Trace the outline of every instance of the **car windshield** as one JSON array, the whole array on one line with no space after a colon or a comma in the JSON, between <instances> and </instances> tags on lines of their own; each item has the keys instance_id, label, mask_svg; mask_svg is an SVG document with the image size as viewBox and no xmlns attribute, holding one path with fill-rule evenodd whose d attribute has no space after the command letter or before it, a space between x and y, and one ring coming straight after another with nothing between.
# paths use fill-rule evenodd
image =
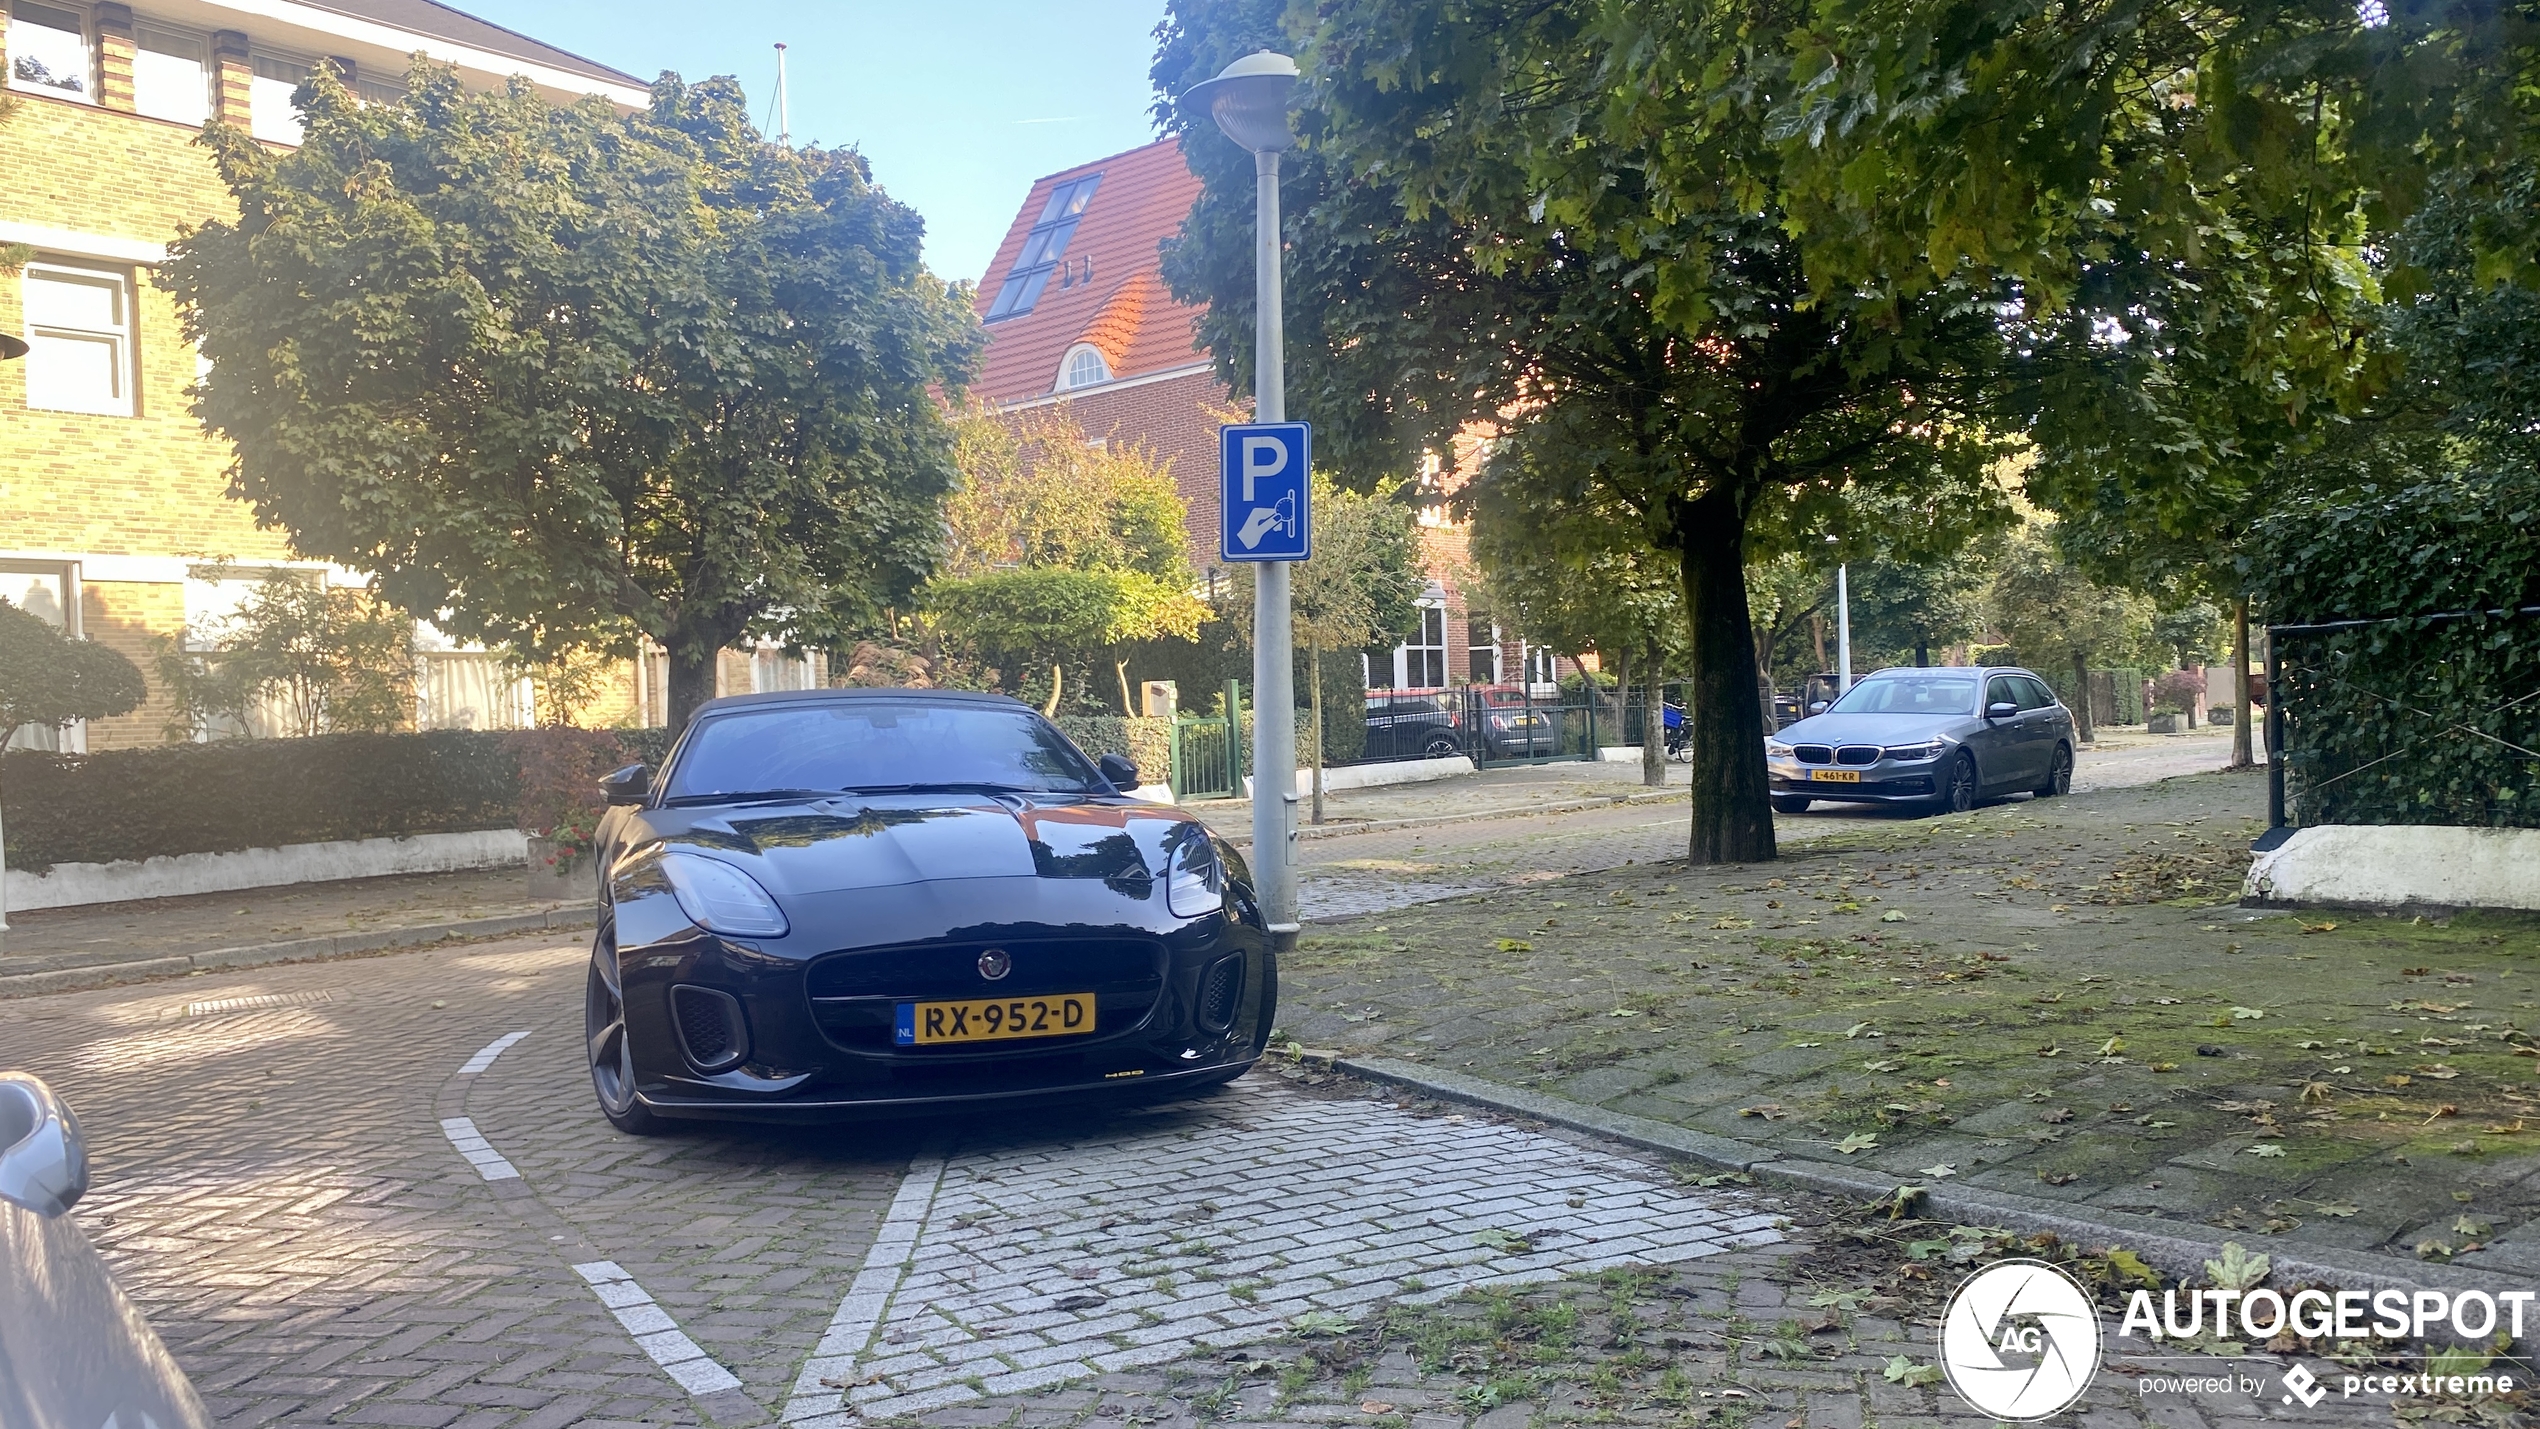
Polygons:
<instances>
[{"instance_id":1,"label":"car windshield","mask_svg":"<svg viewBox=\"0 0 2540 1429\"><path fill-rule=\"evenodd\" d=\"M1050 724L1026 710L979 705L862 699L847 701L794 703L742 709L710 716L691 733L671 770L664 796L671 802L700 802L762 794L961 789L1083 793L1095 790L1097 777L1079 752Z\"/></svg>"},{"instance_id":2,"label":"car windshield","mask_svg":"<svg viewBox=\"0 0 2540 1429\"><path fill-rule=\"evenodd\" d=\"M1891 714L1965 715L1973 712L1976 682L1964 676L1896 676L1870 679L1858 683L1831 706L1828 713L1855 714L1874 713Z\"/></svg>"}]
</instances>

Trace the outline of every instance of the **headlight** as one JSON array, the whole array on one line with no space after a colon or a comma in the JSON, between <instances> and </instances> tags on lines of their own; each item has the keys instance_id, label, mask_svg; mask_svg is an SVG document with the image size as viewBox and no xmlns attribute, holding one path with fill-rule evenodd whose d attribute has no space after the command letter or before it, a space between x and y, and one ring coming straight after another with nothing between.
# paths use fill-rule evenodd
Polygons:
<instances>
[{"instance_id":1,"label":"headlight","mask_svg":"<svg viewBox=\"0 0 2540 1429\"><path fill-rule=\"evenodd\" d=\"M1796 753L1792 745L1769 737L1765 742L1766 754L1771 758L1791 758Z\"/></svg>"},{"instance_id":2,"label":"headlight","mask_svg":"<svg viewBox=\"0 0 2540 1429\"><path fill-rule=\"evenodd\" d=\"M1902 761L1919 761L1937 757L1947 747L1944 741L1932 740L1917 744L1885 747L1884 753L1889 758Z\"/></svg>"},{"instance_id":3,"label":"headlight","mask_svg":"<svg viewBox=\"0 0 2540 1429\"><path fill-rule=\"evenodd\" d=\"M740 869L716 859L673 851L663 855L660 865L682 910L699 926L716 933L739 936L783 936L790 928L778 905L757 881Z\"/></svg>"},{"instance_id":4,"label":"headlight","mask_svg":"<svg viewBox=\"0 0 2540 1429\"><path fill-rule=\"evenodd\" d=\"M1168 911L1178 918L1196 918L1222 910L1226 884L1223 867L1209 838L1195 830L1176 844L1169 863L1166 887Z\"/></svg>"}]
</instances>

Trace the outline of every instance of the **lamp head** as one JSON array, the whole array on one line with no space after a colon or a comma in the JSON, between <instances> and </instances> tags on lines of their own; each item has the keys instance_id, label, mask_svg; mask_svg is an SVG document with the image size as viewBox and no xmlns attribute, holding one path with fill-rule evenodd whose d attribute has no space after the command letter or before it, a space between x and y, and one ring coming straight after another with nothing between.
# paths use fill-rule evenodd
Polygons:
<instances>
[{"instance_id":1,"label":"lamp head","mask_svg":"<svg viewBox=\"0 0 2540 1429\"><path fill-rule=\"evenodd\" d=\"M1264 49L1235 60L1213 78L1190 87L1181 97L1183 103L1208 111L1225 135L1253 153L1284 151L1294 144L1288 121L1288 106L1300 74L1293 58Z\"/></svg>"},{"instance_id":2,"label":"lamp head","mask_svg":"<svg viewBox=\"0 0 2540 1429\"><path fill-rule=\"evenodd\" d=\"M4 332L0 332L0 360L9 360L24 357L29 350L28 346L23 340Z\"/></svg>"}]
</instances>

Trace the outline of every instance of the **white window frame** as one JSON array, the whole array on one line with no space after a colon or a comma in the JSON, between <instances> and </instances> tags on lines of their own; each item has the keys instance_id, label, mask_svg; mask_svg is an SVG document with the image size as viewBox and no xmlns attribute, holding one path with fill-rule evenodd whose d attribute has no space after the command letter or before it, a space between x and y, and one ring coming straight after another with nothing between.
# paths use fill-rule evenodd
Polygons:
<instances>
[{"instance_id":1,"label":"white window frame","mask_svg":"<svg viewBox=\"0 0 2540 1429\"><path fill-rule=\"evenodd\" d=\"M142 116L199 128L216 113L212 91L215 64L209 36L181 27L149 22L134 25L134 111ZM152 55L178 58L174 45L191 47L196 71L192 105L183 113L169 112L167 107L152 108L152 97L160 93L157 84L145 78L152 67L144 57Z\"/></svg>"},{"instance_id":2,"label":"white window frame","mask_svg":"<svg viewBox=\"0 0 2540 1429\"><path fill-rule=\"evenodd\" d=\"M1398 644L1393 653L1395 676L1394 689L1436 689L1448 687L1450 671L1447 662L1446 608L1443 600L1424 598L1417 603L1416 612L1419 628L1413 633L1423 638ZM1430 674L1432 659L1437 680L1412 678Z\"/></svg>"},{"instance_id":3,"label":"white window frame","mask_svg":"<svg viewBox=\"0 0 2540 1429\"><path fill-rule=\"evenodd\" d=\"M24 360L27 370L26 398L29 409L124 417L137 416L137 332L134 275L129 267L82 264L46 258L29 262L21 272L21 312L26 315L26 337L31 349ZM65 396L43 390L41 378L47 343L84 343L106 344L117 391L105 396ZM79 283L112 287L118 318L108 329L37 323L32 285L46 281Z\"/></svg>"},{"instance_id":4,"label":"white window frame","mask_svg":"<svg viewBox=\"0 0 2540 1429\"><path fill-rule=\"evenodd\" d=\"M95 105L98 101L98 45L92 15L85 5L60 3L56 0L36 0L41 7L73 16L78 20L83 59L79 90L73 91L28 81L23 83L17 78L14 57L9 61L5 84L9 90L76 103ZM8 16L8 28L15 28L18 18L14 4ZM5 46L12 51L17 47Z\"/></svg>"},{"instance_id":5,"label":"white window frame","mask_svg":"<svg viewBox=\"0 0 2540 1429\"><path fill-rule=\"evenodd\" d=\"M1114 377L1106 356L1092 344L1080 343L1070 347L1062 357L1055 391L1062 392L1083 390L1109 383ZM1081 381L1077 370L1080 360L1089 358L1097 375Z\"/></svg>"}]
</instances>

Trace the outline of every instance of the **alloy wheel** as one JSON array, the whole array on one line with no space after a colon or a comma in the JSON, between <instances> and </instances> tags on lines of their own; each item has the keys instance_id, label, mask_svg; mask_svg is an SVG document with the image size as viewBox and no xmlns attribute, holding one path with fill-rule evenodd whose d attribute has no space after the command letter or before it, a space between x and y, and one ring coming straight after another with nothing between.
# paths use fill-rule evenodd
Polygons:
<instances>
[{"instance_id":1,"label":"alloy wheel","mask_svg":"<svg viewBox=\"0 0 2540 1429\"><path fill-rule=\"evenodd\" d=\"M2074 769L2074 760L2071 751L2062 745L2057 745L2046 783L2038 792L2044 796L2053 797L2070 794Z\"/></svg>"},{"instance_id":2,"label":"alloy wheel","mask_svg":"<svg viewBox=\"0 0 2540 1429\"><path fill-rule=\"evenodd\" d=\"M625 1116L635 1108L634 1071L626 1032L623 993L616 974L615 960L604 943L596 945L586 984L586 1039L589 1064L595 1091L603 1111L614 1119Z\"/></svg>"},{"instance_id":3,"label":"alloy wheel","mask_svg":"<svg viewBox=\"0 0 2540 1429\"><path fill-rule=\"evenodd\" d=\"M1962 753L1952 764L1946 794L1947 805L1951 812L1962 813L1972 811L1977 801L1977 771L1972 758Z\"/></svg>"}]
</instances>

